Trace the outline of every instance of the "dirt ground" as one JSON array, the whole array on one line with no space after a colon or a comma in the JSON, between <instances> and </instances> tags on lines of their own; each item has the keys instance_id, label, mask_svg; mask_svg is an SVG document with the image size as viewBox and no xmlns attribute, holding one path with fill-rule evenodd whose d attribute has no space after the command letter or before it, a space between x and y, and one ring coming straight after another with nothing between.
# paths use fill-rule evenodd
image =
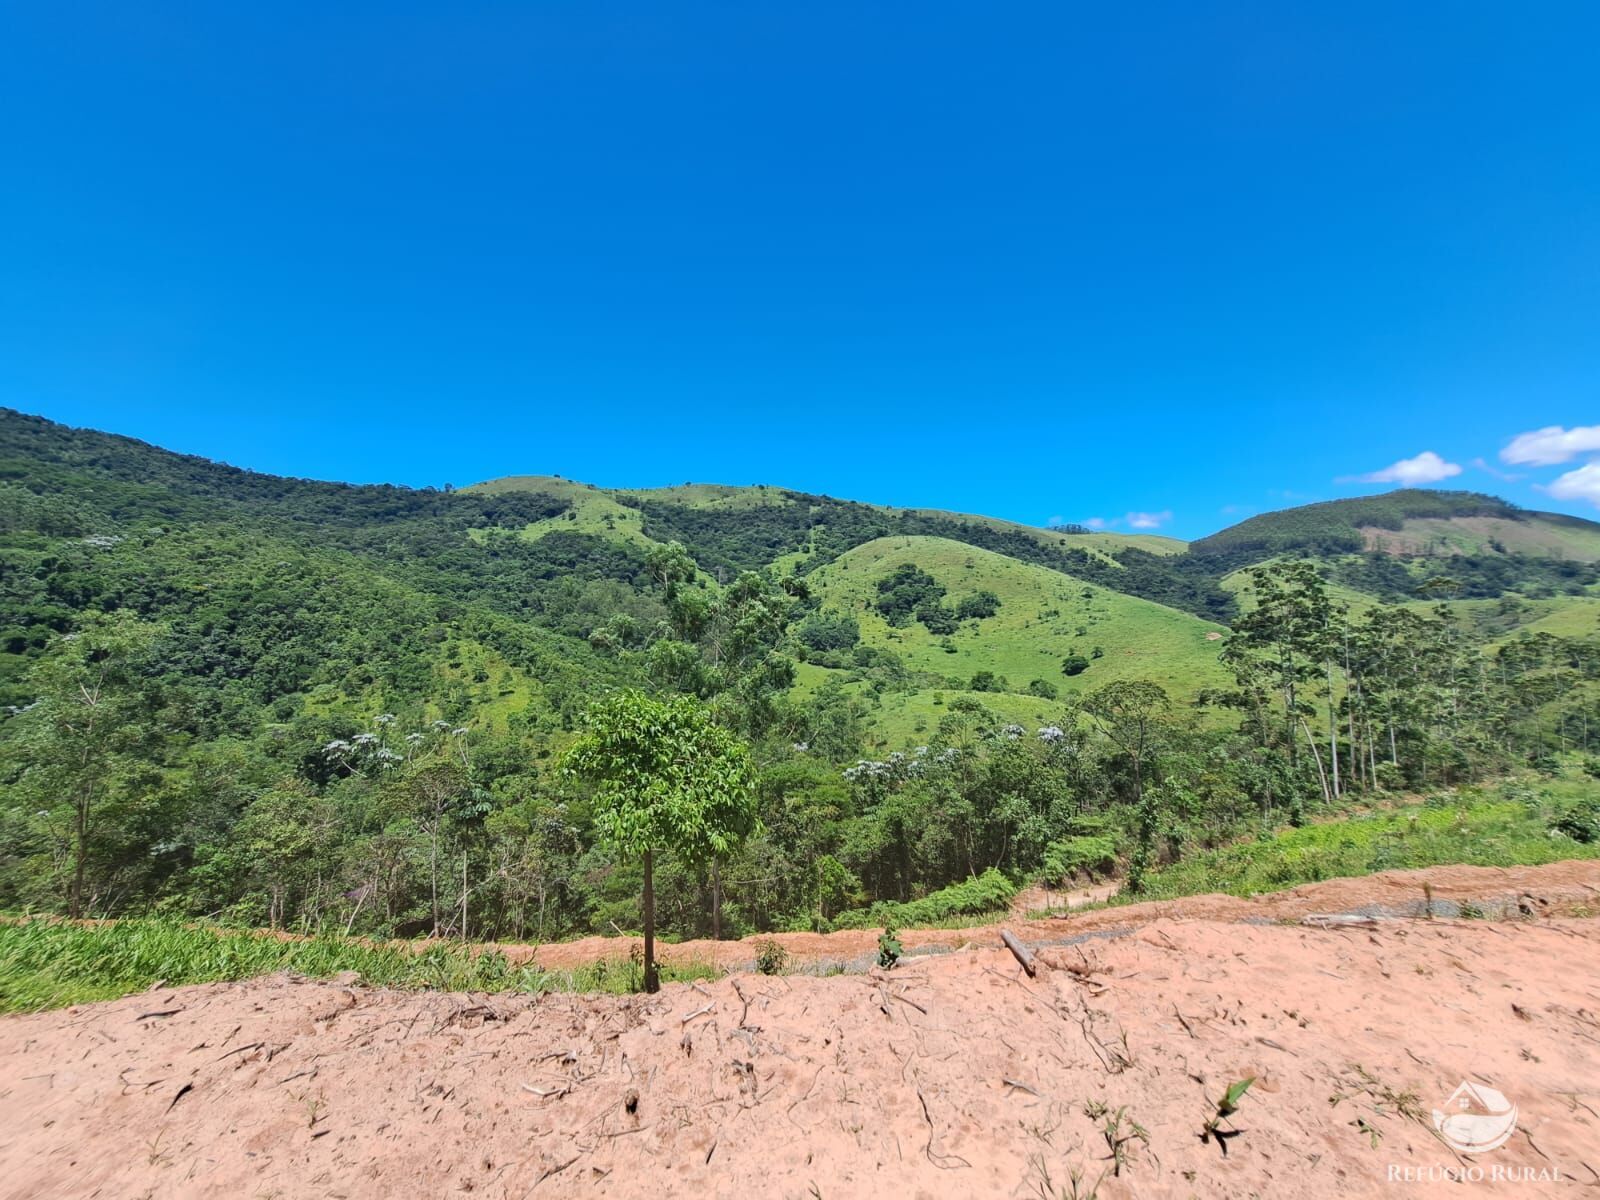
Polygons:
<instances>
[{"instance_id":1,"label":"dirt ground","mask_svg":"<svg viewBox=\"0 0 1600 1200\"><path fill-rule=\"evenodd\" d=\"M1505 872L1434 871L1325 883L1250 902L1215 898L1080 914L1016 928L1033 945L1088 933L1100 936L1040 950L1038 976L1030 979L989 929L955 934L964 951L913 957L888 973L768 976L737 974L644 997L414 994L284 978L153 991L118 1001L0 1020L0 1195L9 1197L776 1196L1193 1196L1600 1195L1600 917L1600 880L1600 863ZM1518 1104L1517 1131L1503 1148L1468 1159L1436 1138L1430 1114L1465 1080L1488 1084ZM1327 928L1297 924L1303 914L1405 908L1427 880L1437 906L1466 899L1507 912L1506 920L1393 919ZM1253 1075L1223 1148L1200 1132L1229 1083ZM855 953L826 941L826 960Z\"/></svg>"}]
</instances>

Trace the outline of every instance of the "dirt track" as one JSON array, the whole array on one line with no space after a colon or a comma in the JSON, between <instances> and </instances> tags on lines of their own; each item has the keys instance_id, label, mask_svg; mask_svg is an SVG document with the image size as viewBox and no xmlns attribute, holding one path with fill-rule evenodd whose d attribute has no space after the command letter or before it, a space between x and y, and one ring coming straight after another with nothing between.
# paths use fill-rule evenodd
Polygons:
<instances>
[{"instance_id":1,"label":"dirt track","mask_svg":"<svg viewBox=\"0 0 1600 1200\"><path fill-rule=\"evenodd\" d=\"M1188 900L1161 915L1124 908L1030 926L1054 937L1137 922L1136 932L1041 951L1048 965L1032 980L983 932L969 951L914 959L887 975L731 976L706 985L673 985L656 997L418 995L280 978L146 993L116 1002L0 1021L0 1196L657 1196L1069 1195L1074 1171L1101 1196L1472 1195L1450 1182L1390 1182L1391 1173L1480 1167L1546 1172L1529 1183L1482 1183L1486 1194L1600 1195L1600 918L1537 915L1600 904L1600 863L1483 876L1431 871L1435 899L1507 897L1536 915L1508 922L1403 920L1335 930L1239 922L1410 901L1423 875L1327 883L1263 901ZM1518 1131L1503 1149L1461 1160L1435 1138L1427 1112L1467 1077L1489 1083L1519 1104ZM1198 1137L1212 1102L1232 1080L1255 1074L1225 1156ZM1104 1130L1120 1109L1121 1173L1116 1175Z\"/></svg>"}]
</instances>

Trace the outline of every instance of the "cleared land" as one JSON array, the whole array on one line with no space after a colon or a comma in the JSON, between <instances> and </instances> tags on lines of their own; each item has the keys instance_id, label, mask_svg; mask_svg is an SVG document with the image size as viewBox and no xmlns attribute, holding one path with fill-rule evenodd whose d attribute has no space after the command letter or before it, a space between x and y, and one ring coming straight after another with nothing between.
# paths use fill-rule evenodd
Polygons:
<instances>
[{"instance_id":1,"label":"cleared land","mask_svg":"<svg viewBox=\"0 0 1600 1200\"><path fill-rule=\"evenodd\" d=\"M1392 1171L1452 1171L1466 1164L1435 1137L1428 1113L1468 1077L1490 1082L1519 1105L1518 1133L1480 1163L1539 1173L1517 1193L1550 1196L1600 1184L1600 1020L1600 919L1546 915L1600 904L1600 867L1571 863L1533 870L1411 873L1403 892L1469 890L1508 897L1518 921L1393 920L1351 930L1222 920L1205 906L1253 903L1200 897L1141 914L1130 908L1047 922L1056 940L1099 931L1110 914L1134 922L1129 933L1041 949L1039 978L1029 979L990 936L964 952L906 959L894 972L820 977L735 975L646 997L414 993L284 978L151 991L114 1002L0 1021L0 1193L17 1196L390 1195L870 1195L1251 1195L1393 1195ZM1256 913L1273 919L1385 901L1397 883L1345 880L1304 888ZM1227 1152L1199 1135L1230 1083L1255 1080L1228 1124ZM1440 1180L1402 1186L1407 1194L1460 1195L1459 1185Z\"/></svg>"}]
</instances>

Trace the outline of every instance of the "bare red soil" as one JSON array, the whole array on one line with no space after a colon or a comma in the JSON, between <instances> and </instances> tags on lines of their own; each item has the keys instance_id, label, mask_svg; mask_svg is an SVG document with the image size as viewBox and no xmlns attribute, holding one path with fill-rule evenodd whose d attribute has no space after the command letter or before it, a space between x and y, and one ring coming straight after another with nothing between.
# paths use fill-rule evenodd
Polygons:
<instances>
[{"instance_id":1,"label":"bare red soil","mask_svg":"<svg viewBox=\"0 0 1600 1200\"><path fill-rule=\"evenodd\" d=\"M1568 915L1600 906L1600 864L1485 874L1454 869L1327 883L1252 902L1215 898L1093 912L1026 927L1033 944L1087 932L1103 935L1041 950L1038 976L1030 979L990 931L967 931L968 951L912 958L888 973L768 977L740 974L643 997L416 994L283 978L155 991L113 1002L0 1020L0 1195L22 1197L592 1195L1059 1196L1148 1196L1469 1195L1446 1174L1483 1170L1485 1194L1600 1196L1600 918ZM1518 1104L1517 1131L1502 1149L1470 1159L1436 1138L1430 1114L1465 1079L1490 1085ZM1512 920L1381 920L1368 927L1307 928L1298 916L1410 902L1426 878L1436 899L1502 900ZM1199 1134L1229 1082L1254 1075L1223 1150ZM819 939L822 957L843 957L838 941ZM1493 1169L1532 1178L1498 1183Z\"/></svg>"}]
</instances>

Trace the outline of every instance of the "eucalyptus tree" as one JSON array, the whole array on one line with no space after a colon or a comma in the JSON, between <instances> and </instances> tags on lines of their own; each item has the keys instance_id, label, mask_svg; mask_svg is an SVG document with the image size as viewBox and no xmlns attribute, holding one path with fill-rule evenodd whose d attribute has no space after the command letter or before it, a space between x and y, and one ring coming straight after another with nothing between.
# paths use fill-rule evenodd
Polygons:
<instances>
[{"instance_id":1,"label":"eucalyptus tree","mask_svg":"<svg viewBox=\"0 0 1600 1200\"><path fill-rule=\"evenodd\" d=\"M595 703L589 710L583 732L564 757L563 770L593 786L595 831L621 859L642 859L645 989L652 992L659 988L654 949L654 855L669 850L687 865L698 866L735 850L758 826L755 779L748 747L730 731L716 724L705 707L690 697L656 700L636 691L624 691Z\"/></svg>"}]
</instances>

